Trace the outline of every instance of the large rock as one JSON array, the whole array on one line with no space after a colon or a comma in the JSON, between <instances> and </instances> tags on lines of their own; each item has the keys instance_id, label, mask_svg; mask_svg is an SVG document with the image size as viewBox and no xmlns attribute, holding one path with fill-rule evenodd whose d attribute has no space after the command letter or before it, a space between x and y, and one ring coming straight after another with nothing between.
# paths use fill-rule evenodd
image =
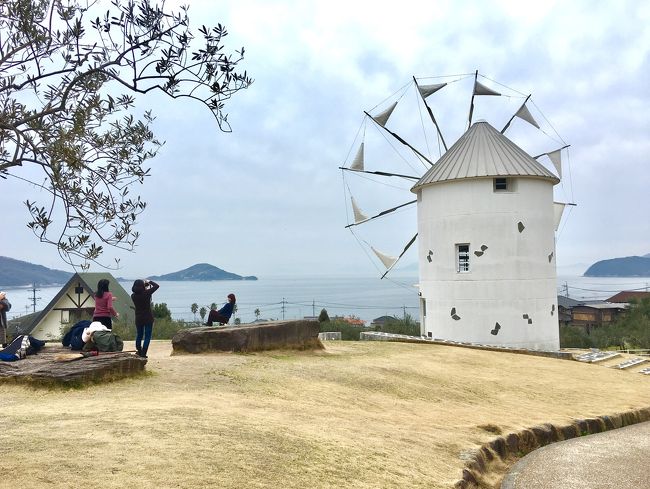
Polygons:
<instances>
[{"instance_id":1,"label":"large rock","mask_svg":"<svg viewBox=\"0 0 650 489\"><path fill-rule=\"evenodd\" d=\"M278 349L322 349L323 345L318 338L319 328L319 323L313 321L280 321L268 322L232 327L212 327L190 328L179 332L172 338L173 354L184 353L197 353L219 351L245 352Z\"/></svg>"},{"instance_id":2,"label":"large rock","mask_svg":"<svg viewBox=\"0 0 650 489\"><path fill-rule=\"evenodd\" d=\"M90 383L110 381L139 374L144 371L147 360L131 353L121 352L101 353L97 356L66 362L56 361L59 354L75 354L70 349L49 345L36 355L30 355L25 359L13 362L6 362L0 361L0 382L11 382L41 385L57 385L78 386Z\"/></svg>"}]
</instances>

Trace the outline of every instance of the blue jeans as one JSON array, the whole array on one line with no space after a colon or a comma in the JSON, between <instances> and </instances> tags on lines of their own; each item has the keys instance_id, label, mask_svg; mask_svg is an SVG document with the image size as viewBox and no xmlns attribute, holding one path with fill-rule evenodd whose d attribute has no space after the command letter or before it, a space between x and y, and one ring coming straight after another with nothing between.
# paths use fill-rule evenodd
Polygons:
<instances>
[{"instance_id":1,"label":"blue jeans","mask_svg":"<svg viewBox=\"0 0 650 489\"><path fill-rule=\"evenodd\" d=\"M136 350L140 351L142 355L146 355L148 348L152 335L153 323L140 326L136 326L137 333L135 342L136 346ZM142 344L143 336L144 338L144 344Z\"/></svg>"}]
</instances>

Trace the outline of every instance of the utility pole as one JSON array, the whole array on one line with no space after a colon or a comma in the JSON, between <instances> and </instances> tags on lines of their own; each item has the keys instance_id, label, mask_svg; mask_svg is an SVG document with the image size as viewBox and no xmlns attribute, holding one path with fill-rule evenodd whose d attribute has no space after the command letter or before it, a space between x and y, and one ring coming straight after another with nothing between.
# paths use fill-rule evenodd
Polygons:
<instances>
[{"instance_id":1,"label":"utility pole","mask_svg":"<svg viewBox=\"0 0 650 489\"><path fill-rule=\"evenodd\" d=\"M284 321L285 317L285 299L283 296L282 301L282 308L281 306L282 314L282 318Z\"/></svg>"},{"instance_id":2,"label":"utility pole","mask_svg":"<svg viewBox=\"0 0 650 489\"><path fill-rule=\"evenodd\" d=\"M315 300L313 300L312 303L312 317L315 317Z\"/></svg>"},{"instance_id":3,"label":"utility pole","mask_svg":"<svg viewBox=\"0 0 650 489\"><path fill-rule=\"evenodd\" d=\"M569 293L568 282L565 282L564 286L565 292L565 297L569 298Z\"/></svg>"},{"instance_id":4,"label":"utility pole","mask_svg":"<svg viewBox=\"0 0 650 489\"><path fill-rule=\"evenodd\" d=\"M40 297L36 297L36 292L39 291L40 291L40 289L36 289L36 287L35 283L33 283L32 294L32 298L31 300L33 308L33 312L36 312L36 309L37 301L41 299Z\"/></svg>"}]
</instances>

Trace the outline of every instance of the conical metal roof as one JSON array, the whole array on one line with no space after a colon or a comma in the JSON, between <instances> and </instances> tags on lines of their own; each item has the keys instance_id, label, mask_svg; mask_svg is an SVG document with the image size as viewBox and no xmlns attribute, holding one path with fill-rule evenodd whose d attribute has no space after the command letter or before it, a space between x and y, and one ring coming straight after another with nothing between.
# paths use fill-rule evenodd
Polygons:
<instances>
[{"instance_id":1,"label":"conical metal roof","mask_svg":"<svg viewBox=\"0 0 650 489\"><path fill-rule=\"evenodd\" d=\"M561 180L488 123L484 121L477 121L459 139L421 178L412 188L411 192L416 192L422 187L432 184L448 181L470 178L513 177L521 176L543 178L551 180L555 186Z\"/></svg>"}]
</instances>

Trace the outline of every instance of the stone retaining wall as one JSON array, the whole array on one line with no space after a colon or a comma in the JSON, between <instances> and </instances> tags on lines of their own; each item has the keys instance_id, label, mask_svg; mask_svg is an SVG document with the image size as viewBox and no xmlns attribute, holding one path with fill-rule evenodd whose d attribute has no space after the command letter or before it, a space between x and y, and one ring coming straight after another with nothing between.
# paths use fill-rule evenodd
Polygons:
<instances>
[{"instance_id":1,"label":"stone retaining wall","mask_svg":"<svg viewBox=\"0 0 650 489\"><path fill-rule=\"evenodd\" d=\"M518 459L538 448L560 441L619 428L630 425L650 420L650 408L643 408L623 413L580 420L568 425L558 426L551 424L544 424L496 438L480 447L467 462L462 472L462 478L454 484L454 489L491 489L495 487L486 476L497 467L510 466Z\"/></svg>"},{"instance_id":2,"label":"stone retaining wall","mask_svg":"<svg viewBox=\"0 0 650 489\"><path fill-rule=\"evenodd\" d=\"M426 344L432 344L490 351L512 353L561 359L574 360L573 353L565 351L553 351L535 350L503 346L489 345L430 338L422 336L414 336L381 332L369 331L360 333L360 340L365 341L385 341Z\"/></svg>"}]
</instances>

